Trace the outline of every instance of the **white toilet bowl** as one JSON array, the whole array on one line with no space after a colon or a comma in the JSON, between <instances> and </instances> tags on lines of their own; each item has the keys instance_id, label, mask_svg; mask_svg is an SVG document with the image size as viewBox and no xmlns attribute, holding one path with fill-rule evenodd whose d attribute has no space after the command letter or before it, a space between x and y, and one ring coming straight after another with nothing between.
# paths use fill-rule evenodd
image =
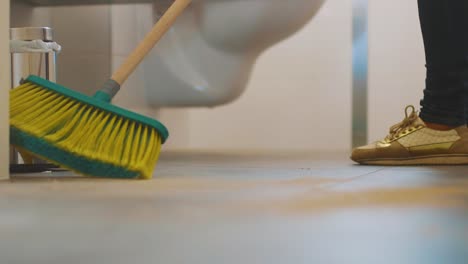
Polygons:
<instances>
[{"instance_id":1,"label":"white toilet bowl","mask_svg":"<svg viewBox=\"0 0 468 264\"><path fill-rule=\"evenodd\" d=\"M214 106L224 104L234 100L244 91L255 61L264 50L293 34L313 18L325 0L195 0L192 4L178 20L174 26L158 44L144 61L143 65L145 101L150 108L192 106ZM157 12L153 12L156 21Z\"/></svg>"}]
</instances>

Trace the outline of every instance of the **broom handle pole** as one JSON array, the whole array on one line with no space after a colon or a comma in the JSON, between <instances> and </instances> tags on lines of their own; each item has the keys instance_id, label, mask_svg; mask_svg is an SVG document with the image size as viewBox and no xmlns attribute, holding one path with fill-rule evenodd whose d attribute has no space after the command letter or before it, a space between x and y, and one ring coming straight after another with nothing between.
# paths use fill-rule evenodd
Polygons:
<instances>
[{"instance_id":1,"label":"broom handle pole","mask_svg":"<svg viewBox=\"0 0 468 264\"><path fill-rule=\"evenodd\" d=\"M135 69L143 59L174 23L179 15L180 15L191 2L193 0L175 0L174 2L153 27L151 30L127 58L114 73L111 78L113 80L122 85L129 76Z\"/></svg>"}]
</instances>

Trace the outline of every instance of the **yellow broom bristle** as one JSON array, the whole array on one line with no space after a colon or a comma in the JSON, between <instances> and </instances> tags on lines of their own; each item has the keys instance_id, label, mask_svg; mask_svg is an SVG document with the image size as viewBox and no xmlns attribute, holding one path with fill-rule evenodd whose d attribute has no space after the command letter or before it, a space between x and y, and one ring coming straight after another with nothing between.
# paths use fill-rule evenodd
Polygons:
<instances>
[{"instance_id":1,"label":"yellow broom bristle","mask_svg":"<svg viewBox=\"0 0 468 264\"><path fill-rule=\"evenodd\" d=\"M141 178L151 178L154 167L157 161L161 148L161 138L156 129L149 126L127 118L78 101L31 83L27 83L12 90L10 94L10 125L35 137L40 138L57 147L80 157L125 168L139 173Z\"/></svg>"}]
</instances>

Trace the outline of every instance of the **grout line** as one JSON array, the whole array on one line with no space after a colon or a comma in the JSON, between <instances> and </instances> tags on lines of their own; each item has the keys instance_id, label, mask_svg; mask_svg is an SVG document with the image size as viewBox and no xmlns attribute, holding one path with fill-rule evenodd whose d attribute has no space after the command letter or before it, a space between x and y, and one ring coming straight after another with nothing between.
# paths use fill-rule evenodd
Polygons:
<instances>
[{"instance_id":1,"label":"grout line","mask_svg":"<svg viewBox=\"0 0 468 264\"><path fill-rule=\"evenodd\" d=\"M355 181L355 180L363 178L375 173L379 172L386 169L387 168L380 168L378 169L373 171L360 175L354 177L348 178L342 181L328 185L326 188L327 189L335 187L346 184L350 182Z\"/></svg>"},{"instance_id":2,"label":"grout line","mask_svg":"<svg viewBox=\"0 0 468 264\"><path fill-rule=\"evenodd\" d=\"M172 166L180 167L203 168L212 168L235 169L263 169L280 170L303 171L320 171L325 169L323 168L301 167L300 166L284 167L271 167L267 165L263 166L259 165L255 166L256 165L248 166L234 166L232 165L228 166L212 164L193 164L189 165L185 163L182 162L178 163L167 164L163 164L160 161L157 167L163 167L167 166L167 168L174 167ZM331 168L324 168L327 169L333 169ZM357 176L361 176L363 175L359 175Z\"/></svg>"}]
</instances>

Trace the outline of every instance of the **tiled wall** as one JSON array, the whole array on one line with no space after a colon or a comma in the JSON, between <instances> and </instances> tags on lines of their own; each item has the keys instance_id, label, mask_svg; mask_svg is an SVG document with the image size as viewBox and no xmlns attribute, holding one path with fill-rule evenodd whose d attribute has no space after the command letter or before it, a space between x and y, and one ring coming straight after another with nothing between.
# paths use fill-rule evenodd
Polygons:
<instances>
[{"instance_id":1,"label":"tiled wall","mask_svg":"<svg viewBox=\"0 0 468 264\"><path fill-rule=\"evenodd\" d=\"M10 71L9 60L4 58L9 58L9 1L0 1L0 58L3 58L0 64L0 147L0 171L0 180L8 178L9 150L8 145L9 147L8 110L8 92L10 88Z\"/></svg>"}]
</instances>

